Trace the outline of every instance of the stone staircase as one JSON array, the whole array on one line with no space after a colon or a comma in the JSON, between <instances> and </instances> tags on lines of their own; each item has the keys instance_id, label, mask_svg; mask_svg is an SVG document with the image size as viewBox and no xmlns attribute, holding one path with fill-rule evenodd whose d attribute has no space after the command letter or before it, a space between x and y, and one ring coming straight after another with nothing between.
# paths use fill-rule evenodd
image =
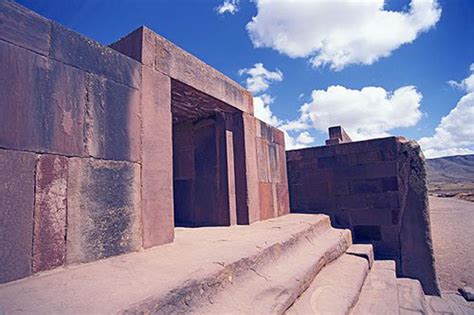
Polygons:
<instances>
[{"instance_id":1,"label":"stone staircase","mask_svg":"<svg viewBox=\"0 0 474 315\"><path fill-rule=\"evenodd\" d=\"M70 314L152 313L157 314L193 313L198 314L404 314L456 313L442 298L425 298L418 281L409 279L396 279L394 262L388 261L374 261L372 247L367 245L352 245L350 230L332 229L328 216L291 214L285 216L244 226L185 229L177 229L175 242L165 246L95 262L56 270L0 286L0 314L30 313L39 314L65 313Z\"/></svg>"}]
</instances>

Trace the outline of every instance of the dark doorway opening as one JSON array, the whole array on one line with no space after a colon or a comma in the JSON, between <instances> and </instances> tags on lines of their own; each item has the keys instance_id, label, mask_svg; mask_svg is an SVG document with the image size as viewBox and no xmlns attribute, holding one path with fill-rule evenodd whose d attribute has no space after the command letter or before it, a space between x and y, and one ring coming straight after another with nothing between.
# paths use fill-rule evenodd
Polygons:
<instances>
[{"instance_id":1,"label":"dark doorway opening","mask_svg":"<svg viewBox=\"0 0 474 315\"><path fill-rule=\"evenodd\" d=\"M235 172L234 133L235 119L241 117L242 113L233 107L178 81L173 80L171 86L171 104L173 119L173 178L175 226L187 227L210 226L225 226L237 223L236 184L236 179L241 180L238 176L246 176Z\"/></svg>"}]
</instances>

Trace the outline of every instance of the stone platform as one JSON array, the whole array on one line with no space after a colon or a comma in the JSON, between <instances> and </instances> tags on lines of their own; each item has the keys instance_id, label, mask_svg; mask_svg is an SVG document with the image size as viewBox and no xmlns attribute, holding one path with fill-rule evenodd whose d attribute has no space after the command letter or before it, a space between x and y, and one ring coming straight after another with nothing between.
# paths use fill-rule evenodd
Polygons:
<instances>
[{"instance_id":1,"label":"stone platform","mask_svg":"<svg viewBox=\"0 0 474 315\"><path fill-rule=\"evenodd\" d=\"M310 215L292 214L246 226L199 228L176 228L176 242L155 248L76 266L64 267L0 286L0 313L33 313L37 314L74 313L90 314L95 313L146 312L170 313L196 311L211 312L221 305L229 305L225 299L236 295L221 294L224 289L255 294L260 290L270 300L278 302L282 310L288 308L297 296L303 292L322 267L342 254L352 244L349 230L338 230L331 228L329 217L322 215ZM253 306L248 300L238 299L237 303ZM264 313L273 312L275 305L270 305L271 309L262 309ZM232 305L234 311L243 305Z\"/></svg>"}]
</instances>

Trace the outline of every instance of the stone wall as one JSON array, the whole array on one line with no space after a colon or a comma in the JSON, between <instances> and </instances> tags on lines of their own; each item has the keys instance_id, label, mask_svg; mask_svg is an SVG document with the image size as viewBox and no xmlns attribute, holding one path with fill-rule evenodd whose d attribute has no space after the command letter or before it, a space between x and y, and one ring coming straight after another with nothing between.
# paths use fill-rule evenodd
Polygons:
<instances>
[{"instance_id":1,"label":"stone wall","mask_svg":"<svg viewBox=\"0 0 474 315\"><path fill-rule=\"evenodd\" d=\"M284 136L283 132L270 126L262 121L256 120L256 134L258 178L258 186L260 198L260 219L267 219L283 215L289 213L289 208L288 185L286 167L280 167L286 160L284 142Z\"/></svg>"},{"instance_id":2,"label":"stone wall","mask_svg":"<svg viewBox=\"0 0 474 315\"><path fill-rule=\"evenodd\" d=\"M351 228L355 242L373 244L377 259L394 259L397 264L397 271L401 276L419 278L427 294L439 294L432 250L423 156L418 145L402 138L391 137L387 138L364 141L337 144L298 150L288 151L287 156L291 212L325 213L331 216L333 224L338 227Z\"/></svg>"},{"instance_id":3,"label":"stone wall","mask_svg":"<svg viewBox=\"0 0 474 315\"><path fill-rule=\"evenodd\" d=\"M0 1L0 166L2 181L0 188L0 266L0 283L17 279L62 265L91 261L136 250L142 247L140 200L140 104L141 66L137 61L92 41L9 1Z\"/></svg>"},{"instance_id":4,"label":"stone wall","mask_svg":"<svg viewBox=\"0 0 474 315\"><path fill-rule=\"evenodd\" d=\"M213 225L246 224L285 213L285 191L280 191L277 203L282 207L260 216L257 162L257 135L251 94L230 79L146 28L140 28L108 48L40 16L11 1L0 0L0 181L0 284L64 265L88 262L172 242L174 238L173 158L173 118L196 112L206 115L219 115L224 105L230 110L232 119L219 121L216 135L218 168L215 174L206 172L206 160L209 156L205 146L196 150L201 169L196 171L205 177L214 174L218 180L218 187L213 191L216 209L225 210L220 218L203 223ZM278 161L266 161L281 177L272 181L272 192L284 189L285 158L282 140L275 144L272 137L265 146L277 148ZM204 185L197 185L197 195L202 197L201 211L205 211ZM191 102L193 106L175 105L184 99ZM279 134L272 128L268 128L272 134Z\"/></svg>"}]
</instances>

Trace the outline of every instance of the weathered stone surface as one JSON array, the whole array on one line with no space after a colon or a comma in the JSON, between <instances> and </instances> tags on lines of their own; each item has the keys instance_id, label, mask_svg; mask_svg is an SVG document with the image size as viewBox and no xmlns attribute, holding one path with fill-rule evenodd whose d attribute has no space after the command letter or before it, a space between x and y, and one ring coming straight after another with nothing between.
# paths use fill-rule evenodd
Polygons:
<instances>
[{"instance_id":1,"label":"weathered stone surface","mask_svg":"<svg viewBox=\"0 0 474 315\"><path fill-rule=\"evenodd\" d=\"M31 153L27 153L5 150L0 150L0 243L0 283L11 281L30 275L31 271L31 255L33 223L34 191L34 180L36 155Z\"/></svg>"},{"instance_id":2,"label":"weathered stone surface","mask_svg":"<svg viewBox=\"0 0 474 315\"><path fill-rule=\"evenodd\" d=\"M336 126L334 127L330 127L329 130L329 138L330 139L326 140L326 145L330 145L342 143L348 143L353 141L350 137L341 126Z\"/></svg>"},{"instance_id":3,"label":"weathered stone surface","mask_svg":"<svg viewBox=\"0 0 474 315\"><path fill-rule=\"evenodd\" d=\"M86 98L85 85L85 73L75 68L49 60L41 56L1 41L0 43L0 80L2 88L0 92L1 103L0 110L0 145L7 148L81 156L84 155L83 127Z\"/></svg>"},{"instance_id":4,"label":"weathered stone surface","mask_svg":"<svg viewBox=\"0 0 474 315\"><path fill-rule=\"evenodd\" d=\"M140 93L136 90L110 80L98 77L94 75L88 75L87 84L87 98L85 123L86 121L87 150L89 155L94 157L115 160L140 161L140 120L141 116L140 105Z\"/></svg>"},{"instance_id":5,"label":"weathered stone surface","mask_svg":"<svg viewBox=\"0 0 474 315\"><path fill-rule=\"evenodd\" d=\"M246 167L247 185L247 193L248 215L248 223L252 223L260 219L260 203L258 177L258 164L256 148L256 137L255 122L256 118L246 113L242 113L244 137Z\"/></svg>"},{"instance_id":6,"label":"weathered stone surface","mask_svg":"<svg viewBox=\"0 0 474 315\"><path fill-rule=\"evenodd\" d=\"M437 281L432 261L431 238L429 230L429 217L427 213L426 188L424 169L417 145L408 145L404 138L391 137L387 138L312 148L287 152L291 209L295 212L305 212L324 213L330 215L337 226L349 228L353 230L355 240L359 242L369 242L374 245L376 257L395 260L399 266L398 271L400 275L420 279L427 294L437 294Z\"/></svg>"},{"instance_id":7,"label":"weathered stone surface","mask_svg":"<svg viewBox=\"0 0 474 315\"><path fill-rule=\"evenodd\" d=\"M400 186L401 212L400 248L401 254L401 268L400 273L405 276L419 279L426 294L433 295L439 295L440 291L434 263L428 200L425 165L424 157L419 146L416 142L400 141L399 162L399 170L398 181Z\"/></svg>"},{"instance_id":8,"label":"weathered stone surface","mask_svg":"<svg viewBox=\"0 0 474 315\"><path fill-rule=\"evenodd\" d=\"M464 297L466 301L470 302L474 301L474 289L466 286L467 287L461 287L459 290L459 291L463 297Z\"/></svg>"},{"instance_id":9,"label":"weathered stone surface","mask_svg":"<svg viewBox=\"0 0 474 315\"><path fill-rule=\"evenodd\" d=\"M52 21L51 36L51 56L57 60L72 65L88 72L91 72L136 89L140 88L140 64L136 61L120 53L115 50L100 44L68 29Z\"/></svg>"},{"instance_id":10,"label":"weathered stone surface","mask_svg":"<svg viewBox=\"0 0 474 315\"><path fill-rule=\"evenodd\" d=\"M265 183L261 182L259 184L260 206L260 220L263 220L272 218L275 216L274 212L273 195L272 184L270 183Z\"/></svg>"},{"instance_id":11,"label":"weathered stone surface","mask_svg":"<svg viewBox=\"0 0 474 315\"><path fill-rule=\"evenodd\" d=\"M141 27L122 39L123 43L118 42L111 45L116 49L134 58L140 55L138 60L148 66L154 66L155 69L169 76L174 79L184 83L228 104L235 107L244 112L253 114L253 110L252 95L238 84L225 76L221 73L187 52L178 47L164 38L145 27ZM128 47L128 42L139 41L131 38L136 37L141 38L142 46L142 50L140 54Z\"/></svg>"},{"instance_id":12,"label":"weathered stone surface","mask_svg":"<svg viewBox=\"0 0 474 315\"><path fill-rule=\"evenodd\" d=\"M140 222L140 167L136 164L132 163L79 158L69 158L68 177L67 208L67 250L66 259L67 263L75 263L92 261L137 250L141 247Z\"/></svg>"},{"instance_id":13,"label":"weathered stone surface","mask_svg":"<svg viewBox=\"0 0 474 315\"><path fill-rule=\"evenodd\" d=\"M277 216L285 215L289 213L290 212L289 201L289 195L288 186L285 182L281 184L275 184L276 188L277 200Z\"/></svg>"},{"instance_id":14,"label":"weathered stone surface","mask_svg":"<svg viewBox=\"0 0 474 315\"><path fill-rule=\"evenodd\" d=\"M258 181L261 182L270 182L270 177L271 177L270 173L269 162L269 147L267 141L261 138L257 138L256 141L257 162L258 166Z\"/></svg>"},{"instance_id":15,"label":"weathered stone surface","mask_svg":"<svg viewBox=\"0 0 474 315\"><path fill-rule=\"evenodd\" d=\"M374 264L365 281L360 294L358 302L352 310L352 314L360 315L371 314L379 314L394 315L399 314L399 309L397 289L397 281L395 273L395 264L391 261L375 261Z\"/></svg>"},{"instance_id":16,"label":"weathered stone surface","mask_svg":"<svg viewBox=\"0 0 474 315\"><path fill-rule=\"evenodd\" d=\"M234 153L233 132L226 129L225 133L226 135L226 149L227 163L226 167L228 187L228 198L227 196L229 207L229 224L233 225L237 224L237 213L235 179L235 157Z\"/></svg>"},{"instance_id":17,"label":"weathered stone surface","mask_svg":"<svg viewBox=\"0 0 474 315\"><path fill-rule=\"evenodd\" d=\"M35 205L34 224L33 247L33 272L48 270L64 264L66 252L66 220L67 198L67 167L68 163L67 158L61 156L51 155L40 155L36 170L36 186Z\"/></svg>"},{"instance_id":18,"label":"weathered stone surface","mask_svg":"<svg viewBox=\"0 0 474 315\"><path fill-rule=\"evenodd\" d=\"M19 5L13 1L0 1L0 39L1 39L47 56L49 52L50 36L50 22L43 17Z\"/></svg>"}]
</instances>

